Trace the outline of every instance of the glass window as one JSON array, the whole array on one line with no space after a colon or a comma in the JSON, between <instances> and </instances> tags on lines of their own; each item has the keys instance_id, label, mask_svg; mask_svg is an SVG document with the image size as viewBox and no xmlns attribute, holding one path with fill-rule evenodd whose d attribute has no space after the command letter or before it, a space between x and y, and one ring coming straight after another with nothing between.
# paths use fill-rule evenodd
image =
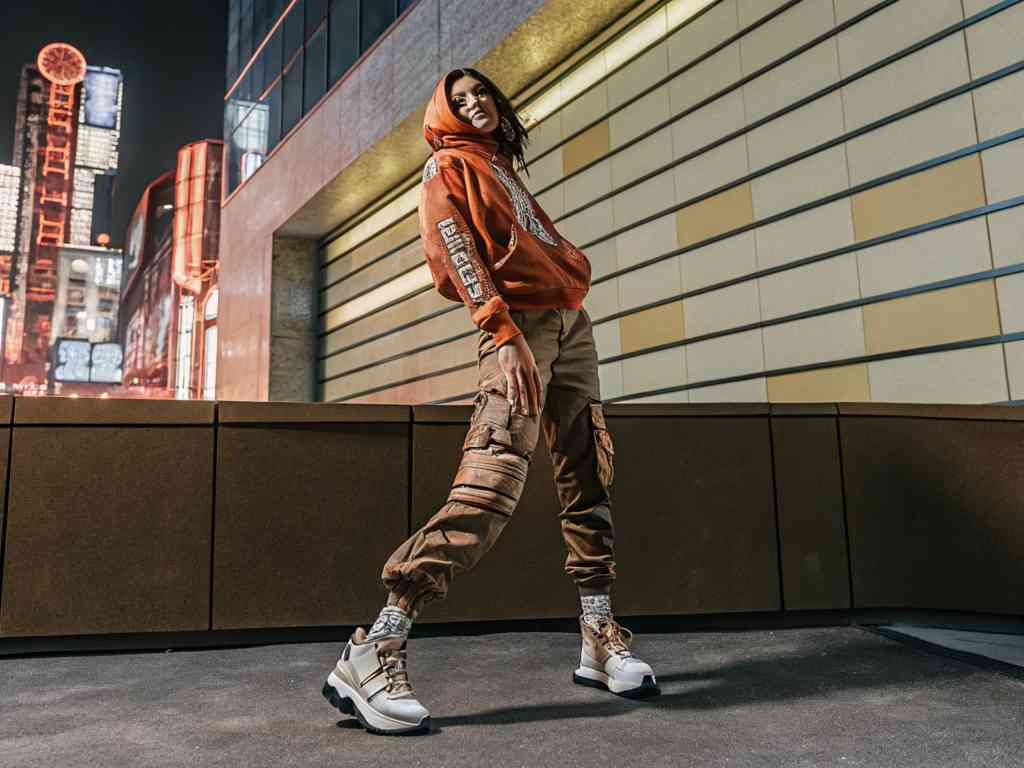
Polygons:
<instances>
[{"instance_id":1,"label":"glass window","mask_svg":"<svg viewBox=\"0 0 1024 768\"><path fill-rule=\"evenodd\" d=\"M279 79L267 96L266 102L268 109L268 138L267 147L268 153L275 147L280 140L282 135L282 105L281 100L283 80Z\"/></svg>"},{"instance_id":2,"label":"glass window","mask_svg":"<svg viewBox=\"0 0 1024 768\"><path fill-rule=\"evenodd\" d=\"M306 8L305 16L306 18L306 40L310 37L323 20L327 13L327 0L305 0Z\"/></svg>"},{"instance_id":3,"label":"glass window","mask_svg":"<svg viewBox=\"0 0 1024 768\"><path fill-rule=\"evenodd\" d=\"M327 63L326 40L326 27L322 26L306 46L305 58L304 113L309 111L322 97L326 90L326 67Z\"/></svg>"},{"instance_id":4,"label":"glass window","mask_svg":"<svg viewBox=\"0 0 1024 768\"><path fill-rule=\"evenodd\" d=\"M251 83L251 98L256 101L262 94L265 89L267 84L265 72L265 50L257 56L252 66L250 75Z\"/></svg>"},{"instance_id":5,"label":"glass window","mask_svg":"<svg viewBox=\"0 0 1024 768\"><path fill-rule=\"evenodd\" d=\"M217 324L206 327L204 349L203 399L211 400L216 399L216 377L217 355Z\"/></svg>"},{"instance_id":6,"label":"glass window","mask_svg":"<svg viewBox=\"0 0 1024 768\"><path fill-rule=\"evenodd\" d=\"M261 165L267 153L268 124L269 110L266 104L249 105L243 118L228 140L228 159L227 180L229 192L233 190ZM242 111L242 104L237 104L235 108ZM228 102L230 112L232 102ZM230 118L225 122L230 125Z\"/></svg>"},{"instance_id":7,"label":"glass window","mask_svg":"<svg viewBox=\"0 0 1024 768\"><path fill-rule=\"evenodd\" d=\"M401 14L411 6L416 0L399 0L398 5L398 13Z\"/></svg>"},{"instance_id":8,"label":"glass window","mask_svg":"<svg viewBox=\"0 0 1024 768\"><path fill-rule=\"evenodd\" d=\"M267 84L271 83L280 75L283 66L282 55L283 27L279 27L270 37L264 50L265 64L265 79Z\"/></svg>"},{"instance_id":9,"label":"glass window","mask_svg":"<svg viewBox=\"0 0 1024 768\"><path fill-rule=\"evenodd\" d=\"M329 46L329 84L334 85L359 57L358 34L358 0L331 0L330 6L328 42Z\"/></svg>"},{"instance_id":10,"label":"glass window","mask_svg":"<svg viewBox=\"0 0 1024 768\"><path fill-rule=\"evenodd\" d=\"M239 45L240 51L240 67L245 67L251 59L254 47L253 38L253 27L252 0L244 0L242 10L240 21L240 41Z\"/></svg>"},{"instance_id":11,"label":"glass window","mask_svg":"<svg viewBox=\"0 0 1024 768\"><path fill-rule=\"evenodd\" d=\"M183 296L180 301L178 319L178 332L176 362L176 399L186 400L190 398L190 388L192 368L192 344L195 315L195 305L194 298L190 296Z\"/></svg>"},{"instance_id":12,"label":"glass window","mask_svg":"<svg viewBox=\"0 0 1024 768\"><path fill-rule=\"evenodd\" d=\"M270 18L272 0L255 0L254 7L254 39L256 47L262 42L270 28L274 20Z\"/></svg>"},{"instance_id":13,"label":"glass window","mask_svg":"<svg viewBox=\"0 0 1024 768\"><path fill-rule=\"evenodd\" d=\"M282 136L297 124L302 115L303 100L302 96L303 84L303 58L301 52L292 67L283 75L282 108Z\"/></svg>"},{"instance_id":14,"label":"glass window","mask_svg":"<svg viewBox=\"0 0 1024 768\"><path fill-rule=\"evenodd\" d=\"M395 13L396 9L395 3L385 0L360 0L361 51L365 51L380 37L390 24L394 22L396 17Z\"/></svg>"},{"instance_id":15,"label":"glass window","mask_svg":"<svg viewBox=\"0 0 1024 768\"><path fill-rule=\"evenodd\" d=\"M286 65L302 46L305 39L304 12L304 0L299 0L289 13L284 22L284 61Z\"/></svg>"}]
</instances>

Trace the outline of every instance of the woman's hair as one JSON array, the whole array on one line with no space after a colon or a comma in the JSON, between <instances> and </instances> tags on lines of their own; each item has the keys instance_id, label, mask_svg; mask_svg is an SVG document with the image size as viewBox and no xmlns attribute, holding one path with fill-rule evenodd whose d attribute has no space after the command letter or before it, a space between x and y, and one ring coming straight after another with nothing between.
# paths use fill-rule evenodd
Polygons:
<instances>
[{"instance_id":1,"label":"woman's hair","mask_svg":"<svg viewBox=\"0 0 1024 768\"><path fill-rule=\"evenodd\" d=\"M452 71L448 76L445 83L445 93L450 99L451 87L459 77L471 76L484 84L491 94L497 107L499 119L499 124L493 133L499 144L499 151L516 162L519 170L525 171L529 176L524 151L528 144L528 133L508 98L487 76L472 68L463 68ZM502 117L509 122L514 132L514 139L510 140L506 135L501 124Z\"/></svg>"}]
</instances>

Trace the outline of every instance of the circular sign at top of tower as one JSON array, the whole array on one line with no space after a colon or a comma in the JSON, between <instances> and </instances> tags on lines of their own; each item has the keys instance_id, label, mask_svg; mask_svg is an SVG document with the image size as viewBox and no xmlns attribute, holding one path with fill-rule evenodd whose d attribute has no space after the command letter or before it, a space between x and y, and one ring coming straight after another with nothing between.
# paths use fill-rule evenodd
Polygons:
<instances>
[{"instance_id":1,"label":"circular sign at top of tower","mask_svg":"<svg viewBox=\"0 0 1024 768\"><path fill-rule=\"evenodd\" d=\"M86 61L84 55L71 45L64 43L53 43L44 47L40 52L37 58L37 65L41 73L50 81L58 85L71 86L83 81L86 73Z\"/></svg>"}]
</instances>

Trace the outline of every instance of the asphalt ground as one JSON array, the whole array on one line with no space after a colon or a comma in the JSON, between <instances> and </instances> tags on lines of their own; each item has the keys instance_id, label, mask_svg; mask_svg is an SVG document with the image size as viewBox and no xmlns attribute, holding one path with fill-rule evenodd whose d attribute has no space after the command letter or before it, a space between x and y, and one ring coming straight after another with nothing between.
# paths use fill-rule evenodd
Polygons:
<instances>
[{"instance_id":1,"label":"asphalt ground","mask_svg":"<svg viewBox=\"0 0 1024 768\"><path fill-rule=\"evenodd\" d=\"M465 766L475 768L562 766L677 766L895 767L1024 766L1024 682L1009 675L893 641L855 626L823 629L636 635L634 652L653 665L663 692L658 698L634 702L570 682L580 648L577 635L526 632L412 639L409 644L410 675L420 700L432 711L432 732L421 736L383 737L366 733L355 720L336 712L319 693L340 648L340 643L291 644L217 650L14 657L0 659L0 766L24 768L35 766L346 766Z\"/></svg>"}]
</instances>

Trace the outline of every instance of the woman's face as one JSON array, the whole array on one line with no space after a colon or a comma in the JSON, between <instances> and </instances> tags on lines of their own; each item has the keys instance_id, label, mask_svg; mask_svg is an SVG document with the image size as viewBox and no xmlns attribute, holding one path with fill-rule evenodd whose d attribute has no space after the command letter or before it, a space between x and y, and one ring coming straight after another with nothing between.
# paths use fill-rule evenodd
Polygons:
<instances>
[{"instance_id":1,"label":"woman's face","mask_svg":"<svg viewBox=\"0 0 1024 768\"><path fill-rule=\"evenodd\" d=\"M452 84L450 98L452 108L460 119L483 131L492 131L498 126L499 118L497 105L492 94L487 86L472 76L467 75L459 78Z\"/></svg>"}]
</instances>

